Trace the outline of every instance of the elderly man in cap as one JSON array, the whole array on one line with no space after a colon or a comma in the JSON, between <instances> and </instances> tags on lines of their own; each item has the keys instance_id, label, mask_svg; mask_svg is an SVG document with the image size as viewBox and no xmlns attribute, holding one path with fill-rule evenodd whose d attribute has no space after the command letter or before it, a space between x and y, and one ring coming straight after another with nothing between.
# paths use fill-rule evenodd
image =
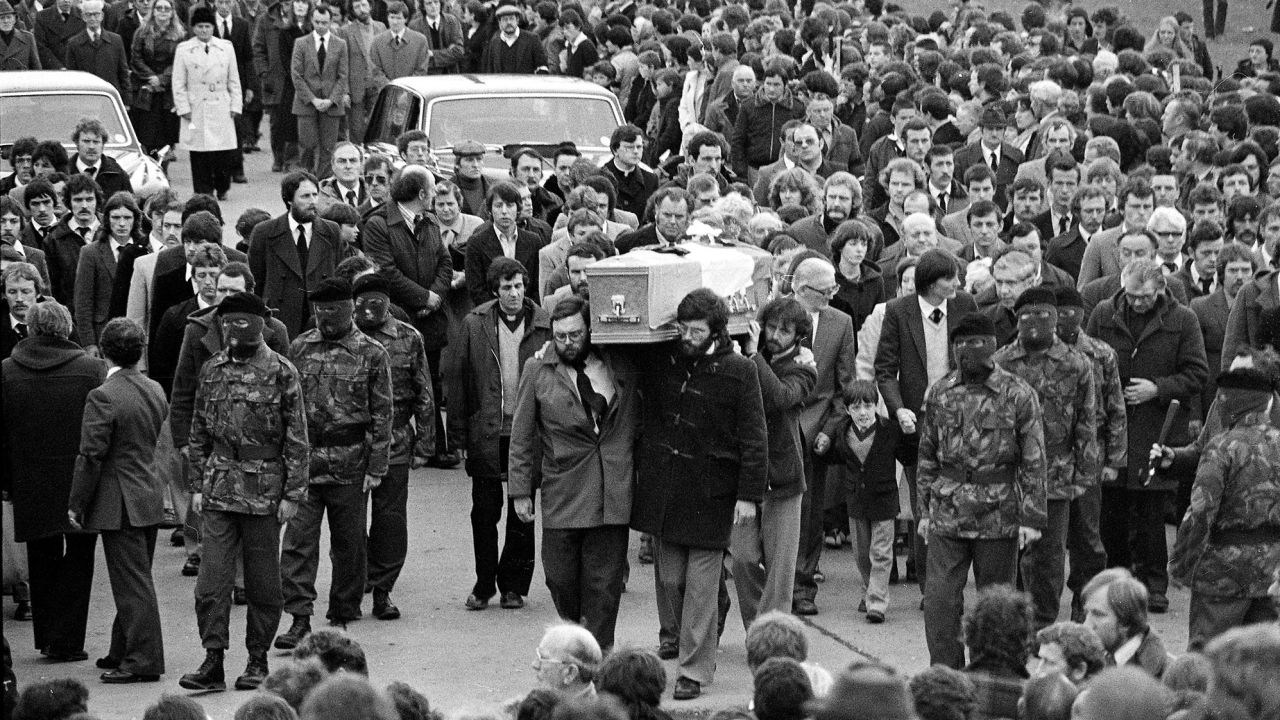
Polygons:
<instances>
[{"instance_id":1,"label":"elderly man in cap","mask_svg":"<svg viewBox=\"0 0 1280 720\"><path fill-rule=\"evenodd\" d=\"M486 199L493 182L483 176L485 148L480 142L468 139L453 145L452 152L456 160L455 172L453 181L462 193L462 213L482 217L488 220L489 216Z\"/></svg>"},{"instance_id":2,"label":"elderly man in cap","mask_svg":"<svg viewBox=\"0 0 1280 720\"><path fill-rule=\"evenodd\" d=\"M996 349L995 326L984 314L972 313L962 317L949 334L955 369L932 387L926 402L917 466L919 535L928 543L926 584L924 590L925 629L931 660L960 670L965 664L960 635L960 617L964 585L972 565L978 589L1000 583L1012 584L1016 577L1018 551L1039 538L1046 523L1045 446L1041 407L1035 390L1022 379L997 365L993 358Z\"/></svg>"},{"instance_id":3,"label":"elderly man in cap","mask_svg":"<svg viewBox=\"0 0 1280 720\"><path fill-rule=\"evenodd\" d=\"M244 675L235 681L238 689L256 689L268 673L267 654L280 619L282 602L279 557L280 526L292 519L306 490L309 465L308 437L299 372L289 360L268 348L262 336L268 312L260 297L246 291L229 295L217 307L217 318L224 340L223 348L204 365L200 374L187 452L193 510L203 514L203 559L196 587L196 616L206 657L199 669L180 678L181 687L196 690L225 690L223 662L229 643L228 631L237 553L242 553L248 609L246 643L250 659Z\"/></svg>"},{"instance_id":4,"label":"elderly man in cap","mask_svg":"<svg viewBox=\"0 0 1280 720\"><path fill-rule=\"evenodd\" d=\"M309 486L292 521L286 527L281 555L281 571L286 610L294 617L290 629L275 640L276 649L292 650L309 633L320 553L320 523L327 512L331 542L332 577L327 618L338 628L358 618L366 579L366 510L369 491L379 486L388 471L392 441L393 399L388 351L355 327L351 285L345 279L331 278L321 282L309 296L317 326L294 339L289 353L303 379L311 453Z\"/></svg>"},{"instance_id":5,"label":"elderly man in cap","mask_svg":"<svg viewBox=\"0 0 1280 720\"><path fill-rule=\"evenodd\" d=\"M528 74L547 71L547 62L543 45L535 34L523 31L519 27L522 12L514 0L502 0L494 12L500 32L492 37L483 51L479 72L485 73Z\"/></svg>"},{"instance_id":6,"label":"elderly man in cap","mask_svg":"<svg viewBox=\"0 0 1280 720\"><path fill-rule=\"evenodd\" d=\"M1023 153L1011 144L1004 142L1005 129L1008 124L1005 112L995 104L985 108L980 119L981 138L978 142L969 144L956 151L954 156L956 177L964 177L968 168L979 163L988 165L995 174L996 202L1003 211L1008 209L1009 203L1008 189L1015 179L1019 165L1024 161Z\"/></svg>"},{"instance_id":7,"label":"elderly man in cap","mask_svg":"<svg viewBox=\"0 0 1280 720\"><path fill-rule=\"evenodd\" d=\"M38 70L42 68L36 42L32 33L23 29L16 29L16 13L8 0L0 0L0 71L15 70Z\"/></svg>"},{"instance_id":8,"label":"elderly man in cap","mask_svg":"<svg viewBox=\"0 0 1280 720\"><path fill-rule=\"evenodd\" d=\"M393 404L391 459L386 477L372 492L372 513L367 542L368 563L366 584L373 590L373 615L382 621L400 618L400 610L390 601L390 593L404 565L408 539L407 516L408 474L411 464L421 467L434 452L436 426L431 378L423 337L413 326L391 316L390 284L381 275L371 274L357 278L353 287L355 323L359 330L385 347L390 360Z\"/></svg>"}]
</instances>

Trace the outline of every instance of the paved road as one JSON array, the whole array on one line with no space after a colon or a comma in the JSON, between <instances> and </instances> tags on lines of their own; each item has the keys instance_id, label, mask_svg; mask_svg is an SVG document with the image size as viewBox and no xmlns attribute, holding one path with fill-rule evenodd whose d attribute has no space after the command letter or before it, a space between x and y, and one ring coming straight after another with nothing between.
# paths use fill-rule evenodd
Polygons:
<instances>
[{"instance_id":1,"label":"paved road","mask_svg":"<svg viewBox=\"0 0 1280 720\"><path fill-rule=\"evenodd\" d=\"M352 624L347 631L365 647L372 680L379 685L401 680L423 691L435 706L447 712L486 702L499 702L520 695L533 685L531 662L543 628L556 620L539 563L527 606L521 610L466 611L462 605L473 579L469 523L470 483L461 471L416 470L410 475L410 556L394 597L405 617L388 623L369 618ZM203 659L194 616L194 579L181 577L182 550L169 547L164 533L153 570L161 603L168 672L159 683L129 686L102 686L92 661L62 665L48 664L33 650L30 624L12 622L12 603L5 598L3 629L14 651L15 670L21 685L41 677L75 676L91 689L91 712L104 720L136 718L162 693L185 692L176 685L181 674L194 670ZM918 591L914 585L891 586L888 623L870 626L854 610L852 552L828 552L821 565L829 578L817 597L821 614L811 620L810 658L834 670L866 653L912 674L928 665ZM744 632L735 606L721 643L716 680L696 702L667 704L671 710L711 710L748 701L751 684L745 665ZM651 565L633 564L627 593L623 597L617 634L619 646L656 647L657 625ZM223 210L229 228L245 208L257 206L279 214L278 176L269 172L269 157L257 153L248 157L251 185L234 185ZM91 659L105 655L114 611L105 568L99 552L87 647ZM1152 619L1171 650L1185 649L1188 594L1175 590L1171 595L1171 613ZM234 608L227 672L234 679L247 661L243 646L244 608ZM213 720L229 720L246 693L226 692L198 697ZM190 192L185 152L172 169L176 188ZM318 589L321 599L327 596L329 564L322 561ZM322 627L325 607L322 599L316 610ZM285 653L272 651L272 665L281 662ZM638 543L633 537L632 559Z\"/></svg>"}]
</instances>

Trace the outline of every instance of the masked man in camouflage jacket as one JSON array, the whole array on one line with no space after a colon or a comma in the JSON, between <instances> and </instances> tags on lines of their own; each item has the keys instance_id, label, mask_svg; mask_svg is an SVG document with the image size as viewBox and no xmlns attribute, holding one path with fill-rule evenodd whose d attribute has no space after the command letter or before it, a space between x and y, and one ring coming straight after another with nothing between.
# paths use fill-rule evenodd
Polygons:
<instances>
[{"instance_id":1,"label":"masked man in camouflage jacket","mask_svg":"<svg viewBox=\"0 0 1280 720\"><path fill-rule=\"evenodd\" d=\"M305 492L309 473L308 434L299 373L289 360L269 349L262 338L267 309L258 296L243 292L230 295L216 309L225 344L201 369L187 449L193 508L203 514L204 556L195 592L197 621L207 658L197 671L181 677L180 686L196 690L225 690L223 659L230 642L228 628L237 550L242 553L248 609L246 644L250 655L247 669L235 684L237 689L255 689L268 674L267 653L281 617L282 595L279 562L280 525L292 519Z\"/></svg>"},{"instance_id":2,"label":"masked man in camouflage jacket","mask_svg":"<svg viewBox=\"0 0 1280 720\"><path fill-rule=\"evenodd\" d=\"M372 586L374 616L383 620L399 619L401 613L389 597L404 564L408 542L407 519L408 476L411 463L416 467L426 464L435 447L434 403L430 373L423 337L414 327L391 316L390 285L377 273L358 277L353 286L355 323L364 334L381 344L389 355L394 406L390 465L386 477L371 493L372 511L368 536L367 585Z\"/></svg>"},{"instance_id":3,"label":"masked man in camouflage jacket","mask_svg":"<svg viewBox=\"0 0 1280 720\"><path fill-rule=\"evenodd\" d=\"M1100 466L1096 428L1097 400L1091 360L1056 338L1057 305L1053 290L1039 285L1023 292L1013 303L1018 332L1015 341L995 352L995 364L1026 381L1037 393L1043 413L1047 475L1047 523L1043 537L1028 548L1021 558L1022 579L1033 601L1036 628L1051 626L1057 619L1064 580L1066 548L1073 535L1080 536L1083 526L1091 524L1096 533L1098 519L1096 513L1090 518L1081 517L1081 510L1074 507L1074 501L1097 483Z\"/></svg>"},{"instance_id":4,"label":"masked man in camouflage jacket","mask_svg":"<svg viewBox=\"0 0 1280 720\"><path fill-rule=\"evenodd\" d=\"M1268 418L1275 400L1272 379L1258 369L1238 369L1219 375L1217 406L1225 430L1211 439L1201 455L1192 491L1191 503L1179 529L1168 568L1172 579L1190 586L1189 647L1196 651L1214 637L1235 626L1277 620L1277 610L1267 592L1275 570L1280 566L1280 430Z\"/></svg>"},{"instance_id":5,"label":"masked man in camouflage jacket","mask_svg":"<svg viewBox=\"0 0 1280 720\"><path fill-rule=\"evenodd\" d=\"M317 328L301 333L291 344L290 355L301 376L311 445L310 482L297 514L285 529L281 558L282 586L285 596L285 610L294 617L290 629L275 640L277 649L292 649L310 630L320 552L320 523L327 512L331 547L332 574L327 617L338 628L358 618L366 579L366 519L368 491L377 487L388 472L392 439L393 399L388 351L354 327L351 287L347 280L331 278L321 282L309 296Z\"/></svg>"},{"instance_id":6,"label":"masked man in camouflage jacket","mask_svg":"<svg viewBox=\"0 0 1280 720\"><path fill-rule=\"evenodd\" d=\"M1095 422L1101 466L1099 470L1100 482L1086 483L1082 494L1071 500L1067 546L1070 570L1065 583L1072 593L1071 621L1081 623L1085 620L1081 591L1087 581L1106 567L1106 554L1100 536L1101 483L1116 482L1121 469L1127 467L1127 417L1116 352L1111 346L1080 331L1086 316L1083 299L1074 287L1058 287L1053 290L1058 307L1057 336L1069 347L1080 352L1090 360L1097 398Z\"/></svg>"},{"instance_id":7,"label":"masked man in camouflage jacket","mask_svg":"<svg viewBox=\"0 0 1280 720\"><path fill-rule=\"evenodd\" d=\"M1041 408L1035 392L1025 381L995 365L996 334L993 322L985 315L970 312L952 328L950 341L957 368L933 385L927 393L918 460L919 534L929 545L924 602L926 637L932 664L941 663L960 670L964 665L964 650L960 640L962 595L971 564L978 588L1015 581L1018 550L1039 538L1046 523L1046 465Z\"/></svg>"}]
</instances>

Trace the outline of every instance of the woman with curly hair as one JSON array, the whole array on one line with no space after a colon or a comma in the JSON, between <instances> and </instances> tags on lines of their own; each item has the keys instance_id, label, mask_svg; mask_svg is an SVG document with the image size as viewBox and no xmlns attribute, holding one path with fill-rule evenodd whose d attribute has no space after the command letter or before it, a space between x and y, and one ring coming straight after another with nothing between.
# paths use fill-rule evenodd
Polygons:
<instances>
[{"instance_id":1,"label":"woman with curly hair","mask_svg":"<svg viewBox=\"0 0 1280 720\"><path fill-rule=\"evenodd\" d=\"M179 117L173 112L172 75L176 46L187 37L187 32L175 11L174 0L156 0L146 21L133 36L131 52L131 68L138 83L129 114L142 147L148 151L177 144L179 137Z\"/></svg>"},{"instance_id":2,"label":"woman with curly hair","mask_svg":"<svg viewBox=\"0 0 1280 720\"><path fill-rule=\"evenodd\" d=\"M799 205L805 208L810 215L822 211L821 188L812 174L798 167L794 167L783 171L774 177L769 189L769 207L775 210L787 205Z\"/></svg>"},{"instance_id":3,"label":"woman with curly hair","mask_svg":"<svg viewBox=\"0 0 1280 720\"><path fill-rule=\"evenodd\" d=\"M990 586L980 591L975 606L963 619L963 636L969 655L969 663L963 670L977 689L977 703L972 718L1018 718L1017 704L1028 676L1026 666L1029 658L1032 635L1032 610L1029 596L1005 584Z\"/></svg>"}]
</instances>

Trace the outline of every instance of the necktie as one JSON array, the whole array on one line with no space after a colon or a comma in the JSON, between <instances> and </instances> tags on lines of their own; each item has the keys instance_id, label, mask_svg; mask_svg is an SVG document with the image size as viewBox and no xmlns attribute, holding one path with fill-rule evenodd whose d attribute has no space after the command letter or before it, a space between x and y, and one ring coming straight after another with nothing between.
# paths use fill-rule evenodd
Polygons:
<instances>
[{"instance_id":1,"label":"necktie","mask_svg":"<svg viewBox=\"0 0 1280 720\"><path fill-rule=\"evenodd\" d=\"M83 173L91 178L95 178L98 170L97 166L89 166L91 167L86 167Z\"/></svg>"},{"instance_id":2,"label":"necktie","mask_svg":"<svg viewBox=\"0 0 1280 720\"><path fill-rule=\"evenodd\" d=\"M1176 263L1172 262L1166 262L1162 264L1168 273L1176 273L1178 269Z\"/></svg>"},{"instance_id":3,"label":"necktie","mask_svg":"<svg viewBox=\"0 0 1280 720\"><path fill-rule=\"evenodd\" d=\"M941 213L945 215L947 211L946 193L944 192L938 194L937 197L938 206Z\"/></svg>"},{"instance_id":4,"label":"necktie","mask_svg":"<svg viewBox=\"0 0 1280 720\"><path fill-rule=\"evenodd\" d=\"M397 36L393 36L393 46L398 48L402 41L400 35L395 35Z\"/></svg>"},{"instance_id":5,"label":"necktie","mask_svg":"<svg viewBox=\"0 0 1280 720\"><path fill-rule=\"evenodd\" d=\"M577 375L576 383L584 411L595 426L599 425L607 409L607 404L603 396L595 391L590 379L585 371L586 362L584 357L572 363Z\"/></svg>"},{"instance_id":6,"label":"necktie","mask_svg":"<svg viewBox=\"0 0 1280 720\"><path fill-rule=\"evenodd\" d=\"M14 329L16 333L20 339L24 339L28 337L27 325L23 322L15 323Z\"/></svg>"},{"instance_id":7,"label":"necktie","mask_svg":"<svg viewBox=\"0 0 1280 720\"><path fill-rule=\"evenodd\" d=\"M88 242L87 241L90 228L81 226L77 228L77 232L80 234L82 243Z\"/></svg>"},{"instance_id":8,"label":"necktie","mask_svg":"<svg viewBox=\"0 0 1280 720\"><path fill-rule=\"evenodd\" d=\"M327 55L326 50L325 42L324 38L321 38L317 53L318 63L322 70L324 67Z\"/></svg>"},{"instance_id":9,"label":"necktie","mask_svg":"<svg viewBox=\"0 0 1280 720\"><path fill-rule=\"evenodd\" d=\"M224 39L229 39L230 35L230 23L223 19L222 28L222 32L221 37Z\"/></svg>"},{"instance_id":10,"label":"necktie","mask_svg":"<svg viewBox=\"0 0 1280 720\"><path fill-rule=\"evenodd\" d=\"M412 233L416 236L418 229L421 227L425 220L425 216L422 214L418 214L414 216L413 222Z\"/></svg>"},{"instance_id":11,"label":"necktie","mask_svg":"<svg viewBox=\"0 0 1280 720\"><path fill-rule=\"evenodd\" d=\"M308 251L305 227L299 225L296 246L301 268L305 274L307 262Z\"/></svg>"},{"instance_id":12,"label":"necktie","mask_svg":"<svg viewBox=\"0 0 1280 720\"><path fill-rule=\"evenodd\" d=\"M990 155L989 164L993 171L997 170L998 165L997 152L993 150Z\"/></svg>"},{"instance_id":13,"label":"necktie","mask_svg":"<svg viewBox=\"0 0 1280 720\"><path fill-rule=\"evenodd\" d=\"M935 324L939 324L944 320L944 315L940 308L935 308L929 317L931 321Z\"/></svg>"},{"instance_id":14,"label":"necktie","mask_svg":"<svg viewBox=\"0 0 1280 720\"><path fill-rule=\"evenodd\" d=\"M69 22L69 13L63 13L61 14L63 23Z\"/></svg>"},{"instance_id":15,"label":"necktie","mask_svg":"<svg viewBox=\"0 0 1280 720\"><path fill-rule=\"evenodd\" d=\"M1057 234L1061 235L1067 233L1070 223L1068 216L1063 216L1059 218L1059 228Z\"/></svg>"},{"instance_id":16,"label":"necktie","mask_svg":"<svg viewBox=\"0 0 1280 720\"><path fill-rule=\"evenodd\" d=\"M204 54L209 54L209 44L205 42L203 50L204 49Z\"/></svg>"},{"instance_id":17,"label":"necktie","mask_svg":"<svg viewBox=\"0 0 1280 720\"><path fill-rule=\"evenodd\" d=\"M357 196L355 192L348 190L346 193L346 199L347 203L353 207L357 207L359 205L356 201Z\"/></svg>"},{"instance_id":18,"label":"necktie","mask_svg":"<svg viewBox=\"0 0 1280 720\"><path fill-rule=\"evenodd\" d=\"M1211 278L1201 278L1200 283L1202 288L1203 294L1207 295L1211 293L1212 286L1212 282L1213 282Z\"/></svg>"}]
</instances>

